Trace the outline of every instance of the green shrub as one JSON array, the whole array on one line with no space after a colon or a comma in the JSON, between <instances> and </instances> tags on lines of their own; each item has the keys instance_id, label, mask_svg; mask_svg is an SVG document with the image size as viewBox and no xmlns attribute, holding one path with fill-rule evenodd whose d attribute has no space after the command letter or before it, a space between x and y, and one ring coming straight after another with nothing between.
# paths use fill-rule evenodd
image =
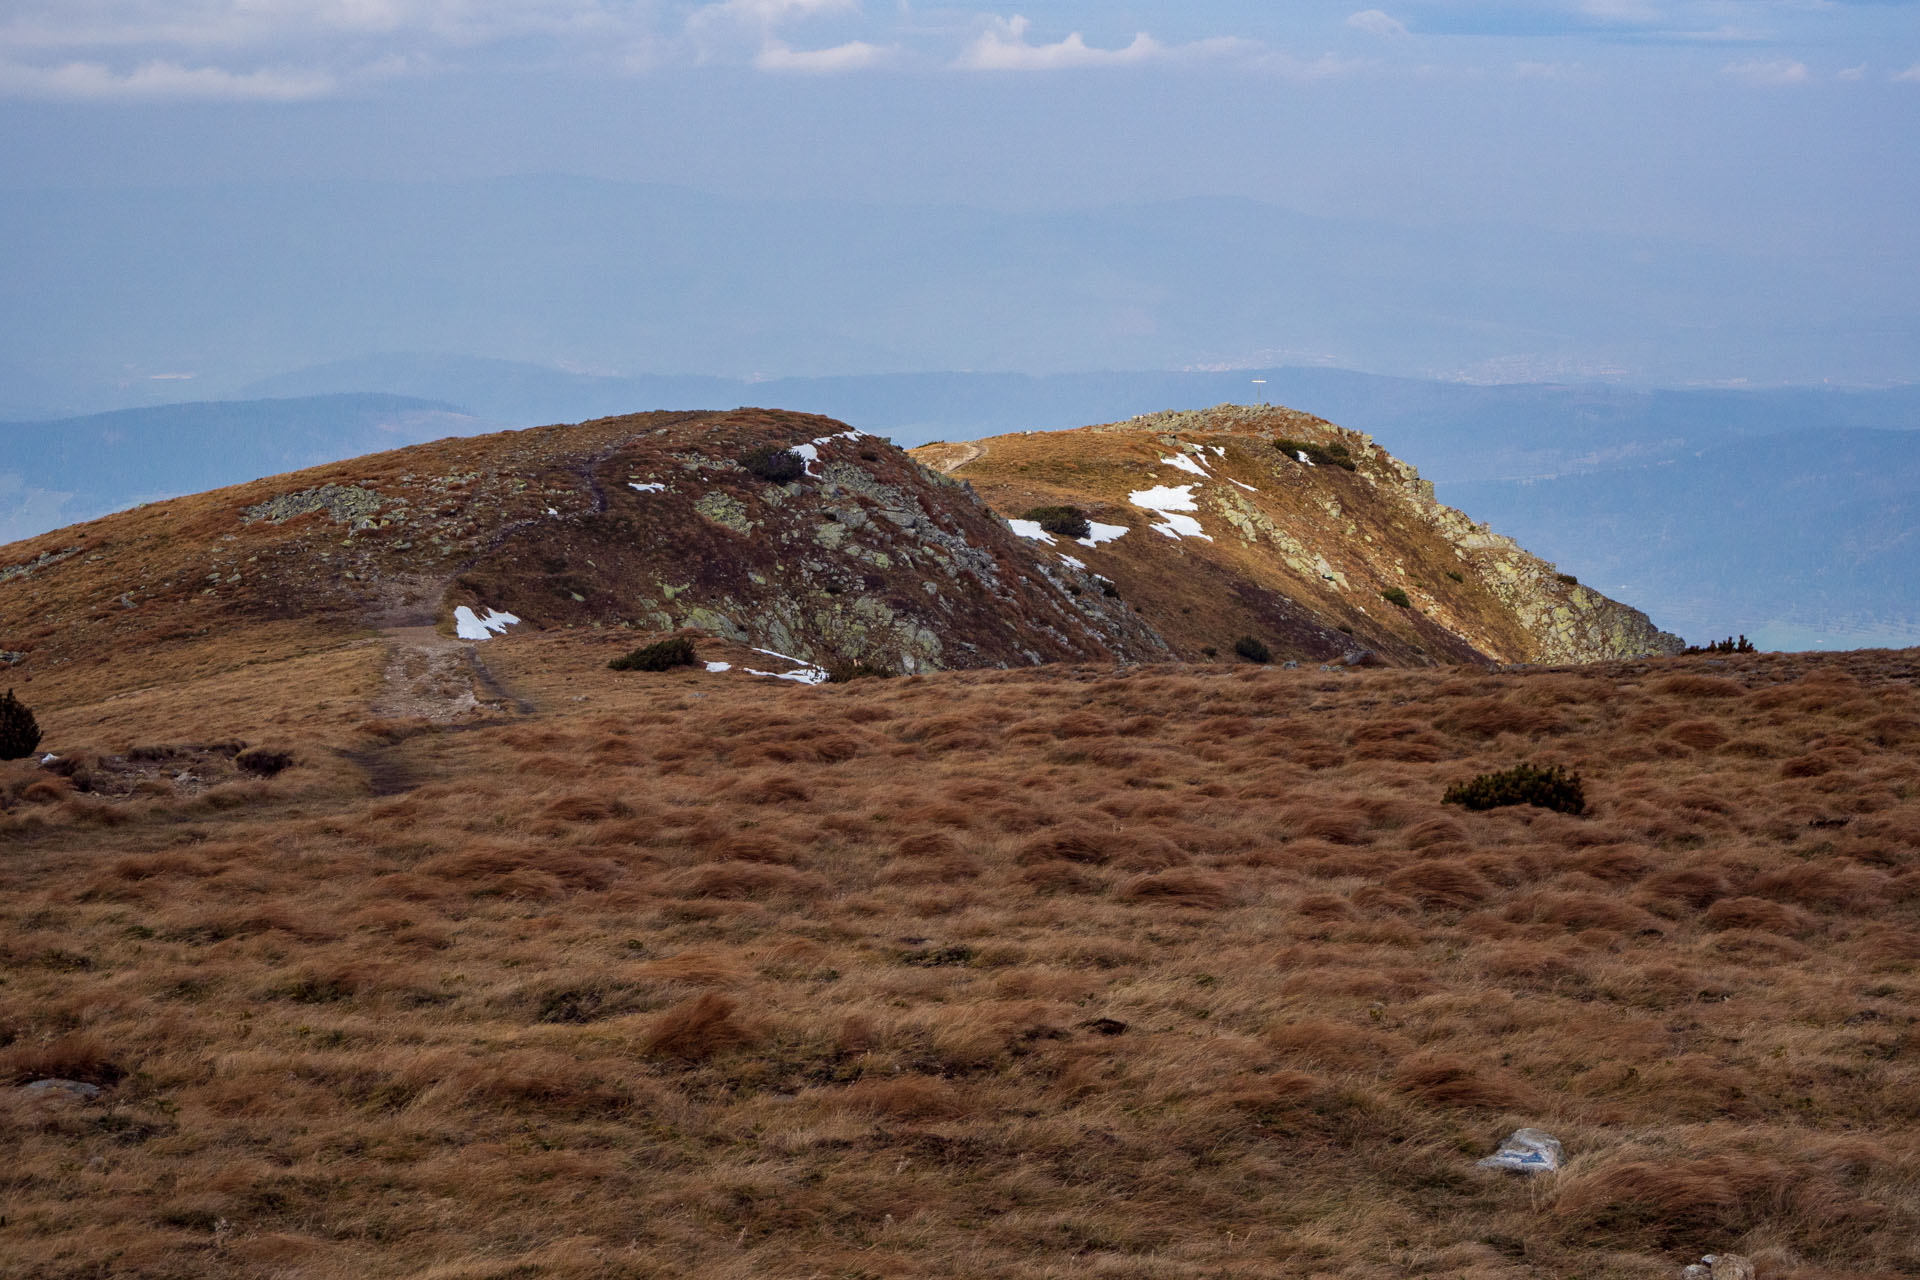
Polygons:
<instances>
[{"instance_id":1,"label":"green shrub","mask_svg":"<svg viewBox=\"0 0 1920 1280\"><path fill-rule=\"evenodd\" d=\"M1756 652L1756 648L1750 640L1742 634L1737 641L1731 636L1722 641L1712 642L1705 646L1688 646L1683 652L1686 657L1707 654L1740 654Z\"/></svg>"},{"instance_id":2,"label":"green shrub","mask_svg":"<svg viewBox=\"0 0 1920 1280\"><path fill-rule=\"evenodd\" d=\"M1576 575L1565 573L1556 573L1555 578L1564 585L1573 586L1578 585L1578 579Z\"/></svg>"},{"instance_id":3,"label":"green shrub","mask_svg":"<svg viewBox=\"0 0 1920 1280\"><path fill-rule=\"evenodd\" d=\"M1065 505L1036 507L1026 512L1023 518L1038 523L1043 530L1056 535L1077 539L1087 537L1092 530L1084 512L1075 506Z\"/></svg>"},{"instance_id":4,"label":"green shrub","mask_svg":"<svg viewBox=\"0 0 1920 1280\"><path fill-rule=\"evenodd\" d=\"M5 696L0 698L0 760L18 759L30 755L41 741L41 731L31 710L17 699L10 688Z\"/></svg>"},{"instance_id":5,"label":"green shrub","mask_svg":"<svg viewBox=\"0 0 1920 1280\"><path fill-rule=\"evenodd\" d=\"M1448 570L1444 575L1454 582L1463 584L1465 580L1464 575L1458 571Z\"/></svg>"},{"instance_id":6,"label":"green shrub","mask_svg":"<svg viewBox=\"0 0 1920 1280\"><path fill-rule=\"evenodd\" d=\"M1254 663L1264 664L1272 662L1272 654L1268 646L1258 638L1250 635L1244 635L1234 642L1234 651L1243 658Z\"/></svg>"},{"instance_id":7,"label":"green shrub","mask_svg":"<svg viewBox=\"0 0 1920 1280\"><path fill-rule=\"evenodd\" d=\"M678 667L695 665L697 661L692 640L686 637L675 637L638 648L610 662L609 666L612 670L661 672Z\"/></svg>"},{"instance_id":8,"label":"green shrub","mask_svg":"<svg viewBox=\"0 0 1920 1280\"><path fill-rule=\"evenodd\" d=\"M1471 810L1486 810L1499 807L1526 804L1575 815L1584 813L1586 809L1581 779L1558 766L1542 768L1523 763L1503 771L1479 775L1470 781L1453 784L1443 794L1443 803L1460 805Z\"/></svg>"},{"instance_id":9,"label":"green shrub","mask_svg":"<svg viewBox=\"0 0 1920 1280\"><path fill-rule=\"evenodd\" d=\"M1382 598L1403 609L1412 609L1412 602L1406 591L1399 587L1392 587L1381 592Z\"/></svg>"},{"instance_id":10,"label":"green shrub","mask_svg":"<svg viewBox=\"0 0 1920 1280\"><path fill-rule=\"evenodd\" d=\"M1274 442L1277 449L1290 458L1303 455L1314 465L1339 467L1351 472L1357 469L1347 446L1340 442L1324 445L1282 437Z\"/></svg>"},{"instance_id":11,"label":"green shrub","mask_svg":"<svg viewBox=\"0 0 1920 1280\"><path fill-rule=\"evenodd\" d=\"M805 460L788 448L769 445L754 449L738 458L740 465L756 478L772 483L783 484L797 480L806 474Z\"/></svg>"}]
</instances>

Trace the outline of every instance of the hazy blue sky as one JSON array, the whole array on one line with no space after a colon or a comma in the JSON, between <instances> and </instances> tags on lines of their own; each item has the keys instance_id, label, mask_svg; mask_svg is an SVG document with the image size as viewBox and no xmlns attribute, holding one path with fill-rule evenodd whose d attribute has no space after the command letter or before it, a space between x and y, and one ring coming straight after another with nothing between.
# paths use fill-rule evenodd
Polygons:
<instances>
[{"instance_id":1,"label":"hazy blue sky","mask_svg":"<svg viewBox=\"0 0 1920 1280\"><path fill-rule=\"evenodd\" d=\"M684 186L732 196L820 197L1033 211L1188 196L1246 196L1317 216L1414 224L1477 223L1661 238L1774 260L1825 280L1830 299L1871 283L1876 314L1920 284L1920 4L1910 0L1417 0L1387 4L1200 0L1178 4L1034 0L1004 9L835 0L0 0L0 189L341 179L452 179L553 172Z\"/></svg>"}]
</instances>

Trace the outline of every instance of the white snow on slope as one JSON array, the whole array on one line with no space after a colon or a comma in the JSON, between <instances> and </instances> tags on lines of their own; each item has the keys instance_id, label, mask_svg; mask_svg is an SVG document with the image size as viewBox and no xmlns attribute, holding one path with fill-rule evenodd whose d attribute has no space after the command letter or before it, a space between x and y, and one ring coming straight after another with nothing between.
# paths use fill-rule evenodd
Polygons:
<instances>
[{"instance_id":1,"label":"white snow on slope","mask_svg":"<svg viewBox=\"0 0 1920 1280\"><path fill-rule=\"evenodd\" d=\"M1191 457L1184 453L1161 458L1161 463L1190 473L1206 479L1208 473Z\"/></svg>"},{"instance_id":2,"label":"white snow on slope","mask_svg":"<svg viewBox=\"0 0 1920 1280\"><path fill-rule=\"evenodd\" d=\"M464 640L483 641L498 633L502 633L509 626L521 622L518 617L509 613L489 609L484 616L477 615L470 607L463 605L456 608L454 615L457 636Z\"/></svg>"},{"instance_id":3,"label":"white snow on slope","mask_svg":"<svg viewBox=\"0 0 1920 1280\"><path fill-rule=\"evenodd\" d=\"M806 473L810 476L817 476L817 466L819 457L817 445L813 443L792 446L789 451L800 457L804 461Z\"/></svg>"},{"instance_id":4,"label":"white snow on slope","mask_svg":"<svg viewBox=\"0 0 1920 1280\"><path fill-rule=\"evenodd\" d=\"M1159 486L1149 489L1129 492L1129 501L1135 506L1158 512L1185 511L1197 511L1198 507L1192 493L1194 485L1187 484L1178 486Z\"/></svg>"},{"instance_id":5,"label":"white snow on slope","mask_svg":"<svg viewBox=\"0 0 1920 1280\"><path fill-rule=\"evenodd\" d=\"M1231 480L1232 483L1249 492L1259 492L1255 487L1236 480Z\"/></svg>"},{"instance_id":6,"label":"white snow on slope","mask_svg":"<svg viewBox=\"0 0 1920 1280\"><path fill-rule=\"evenodd\" d=\"M731 670L731 663L714 661L705 663L706 670L710 673L722 673Z\"/></svg>"},{"instance_id":7,"label":"white snow on slope","mask_svg":"<svg viewBox=\"0 0 1920 1280\"><path fill-rule=\"evenodd\" d=\"M1175 487L1159 486L1151 489L1131 492L1128 499L1136 506L1159 513L1163 519L1149 526L1169 538L1198 537L1212 541L1194 517L1177 513L1199 510L1192 493L1193 485L1189 484Z\"/></svg>"},{"instance_id":8,"label":"white snow on slope","mask_svg":"<svg viewBox=\"0 0 1920 1280\"><path fill-rule=\"evenodd\" d=\"M629 482L629 487L639 492L661 492L667 488L663 482L653 482L645 483Z\"/></svg>"},{"instance_id":9,"label":"white snow on slope","mask_svg":"<svg viewBox=\"0 0 1920 1280\"><path fill-rule=\"evenodd\" d=\"M805 662L800 659L771 650L755 648L755 651L796 665L800 669L781 673L768 672L749 668L742 668L749 674L796 681L803 684L814 685L825 683L829 675L824 669Z\"/></svg>"},{"instance_id":10,"label":"white snow on slope","mask_svg":"<svg viewBox=\"0 0 1920 1280\"><path fill-rule=\"evenodd\" d=\"M1060 560L1077 570L1085 571L1087 567L1084 562L1072 556L1068 555L1062 554Z\"/></svg>"},{"instance_id":11,"label":"white snow on slope","mask_svg":"<svg viewBox=\"0 0 1920 1280\"><path fill-rule=\"evenodd\" d=\"M1050 545L1054 544L1054 537L1043 528L1038 522L1024 519L1013 519L1008 522L1013 532L1020 537L1037 541Z\"/></svg>"},{"instance_id":12,"label":"white snow on slope","mask_svg":"<svg viewBox=\"0 0 1920 1280\"><path fill-rule=\"evenodd\" d=\"M1129 527L1105 524L1090 521L1088 536L1075 540L1084 546L1094 547L1103 542L1115 541L1129 532Z\"/></svg>"}]
</instances>

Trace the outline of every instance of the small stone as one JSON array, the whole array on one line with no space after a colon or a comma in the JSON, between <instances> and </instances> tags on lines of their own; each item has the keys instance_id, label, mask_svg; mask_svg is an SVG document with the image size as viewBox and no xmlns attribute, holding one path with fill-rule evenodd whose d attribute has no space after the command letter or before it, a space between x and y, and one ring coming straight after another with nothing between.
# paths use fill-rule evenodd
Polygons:
<instances>
[{"instance_id":1,"label":"small stone","mask_svg":"<svg viewBox=\"0 0 1920 1280\"><path fill-rule=\"evenodd\" d=\"M1562 1143L1550 1134L1535 1128L1518 1129L1502 1142L1494 1154L1477 1162L1478 1167L1532 1174L1557 1171L1564 1158Z\"/></svg>"},{"instance_id":2,"label":"small stone","mask_svg":"<svg viewBox=\"0 0 1920 1280\"><path fill-rule=\"evenodd\" d=\"M29 1082L19 1087L18 1092L27 1096L48 1097L62 1096L83 1101L96 1099L102 1091L98 1086L84 1082L61 1078L47 1078Z\"/></svg>"}]
</instances>

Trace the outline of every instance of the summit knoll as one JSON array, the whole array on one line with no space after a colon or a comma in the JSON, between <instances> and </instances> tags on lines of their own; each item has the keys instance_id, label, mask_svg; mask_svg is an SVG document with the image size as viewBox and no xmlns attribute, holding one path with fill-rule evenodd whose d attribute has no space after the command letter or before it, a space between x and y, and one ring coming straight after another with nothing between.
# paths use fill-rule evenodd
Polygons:
<instances>
[{"instance_id":1,"label":"summit knoll","mask_svg":"<svg viewBox=\"0 0 1920 1280\"><path fill-rule=\"evenodd\" d=\"M426 649L507 629L615 628L654 634L687 629L823 669L839 664L896 673L1078 661L1145 661L1216 656L1246 637L1277 659L1387 663L1579 662L1667 653L1680 647L1639 613L1555 574L1552 567L1432 499L1431 486L1365 437L1290 410L1224 408L1072 431L921 448L914 456L827 418L765 410L646 414L435 442L140 507L0 549L0 653L38 696L101 695L206 668L328 647L381 630ZM1021 514L1037 505L1080 507L1093 518L1083 537L1055 536Z\"/></svg>"}]
</instances>

